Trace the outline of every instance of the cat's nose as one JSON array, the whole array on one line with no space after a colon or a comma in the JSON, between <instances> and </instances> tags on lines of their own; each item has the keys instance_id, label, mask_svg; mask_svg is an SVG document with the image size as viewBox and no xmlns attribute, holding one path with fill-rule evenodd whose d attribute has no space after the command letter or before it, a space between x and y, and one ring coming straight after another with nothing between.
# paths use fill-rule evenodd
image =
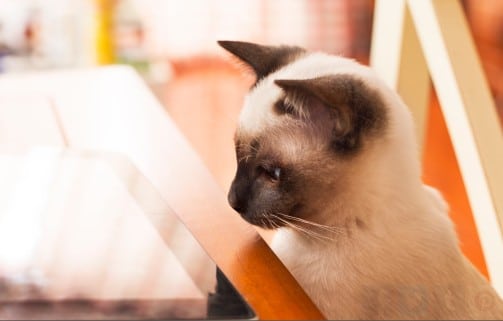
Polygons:
<instances>
[{"instance_id":1,"label":"cat's nose","mask_svg":"<svg viewBox=\"0 0 503 321\"><path fill-rule=\"evenodd\" d=\"M233 189L231 189L228 194L228 201L230 205L233 209L239 213L243 213L246 209L246 204L243 200L238 197Z\"/></svg>"}]
</instances>

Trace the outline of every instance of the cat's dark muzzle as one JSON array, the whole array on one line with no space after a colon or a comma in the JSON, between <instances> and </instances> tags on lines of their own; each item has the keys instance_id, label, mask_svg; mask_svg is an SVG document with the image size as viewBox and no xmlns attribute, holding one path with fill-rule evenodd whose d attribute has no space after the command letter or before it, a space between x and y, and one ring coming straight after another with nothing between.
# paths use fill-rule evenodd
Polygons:
<instances>
[{"instance_id":1,"label":"cat's dark muzzle","mask_svg":"<svg viewBox=\"0 0 503 321\"><path fill-rule=\"evenodd\" d=\"M228 193L228 201L231 207L240 214L242 218L251 224L267 229L274 229L288 225L284 216L291 213L295 206L295 202L280 188L276 182L271 183L270 178L261 176L261 172L256 173L255 167L240 163L235 176Z\"/></svg>"},{"instance_id":2,"label":"cat's dark muzzle","mask_svg":"<svg viewBox=\"0 0 503 321\"><path fill-rule=\"evenodd\" d=\"M270 230L279 228L285 226L285 222L277 219L272 215L263 215L246 212L238 212L240 215L246 222L264 229L268 229Z\"/></svg>"},{"instance_id":3,"label":"cat's dark muzzle","mask_svg":"<svg viewBox=\"0 0 503 321\"><path fill-rule=\"evenodd\" d=\"M254 213L250 213L246 199L241 200L237 195L232 187L228 194L228 201L232 208L239 213L242 218L249 223L256 226L266 229L273 229L283 226L282 222L279 222L272 217L266 215L262 215Z\"/></svg>"},{"instance_id":4,"label":"cat's dark muzzle","mask_svg":"<svg viewBox=\"0 0 503 321\"><path fill-rule=\"evenodd\" d=\"M228 194L227 199L228 197L228 202L233 209L242 215L246 212L247 208L247 204L246 200L239 198L235 189L233 185Z\"/></svg>"}]
</instances>

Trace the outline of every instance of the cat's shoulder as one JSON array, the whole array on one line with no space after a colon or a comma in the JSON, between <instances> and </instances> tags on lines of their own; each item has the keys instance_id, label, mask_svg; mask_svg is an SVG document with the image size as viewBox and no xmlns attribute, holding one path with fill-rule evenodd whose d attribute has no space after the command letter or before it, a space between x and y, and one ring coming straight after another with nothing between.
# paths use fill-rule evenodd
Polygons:
<instances>
[{"instance_id":1,"label":"cat's shoulder","mask_svg":"<svg viewBox=\"0 0 503 321\"><path fill-rule=\"evenodd\" d=\"M449 206L442 193L437 189L431 186L424 184L423 187L426 195L430 204L435 207L435 209L439 211L447 214L449 210Z\"/></svg>"}]
</instances>

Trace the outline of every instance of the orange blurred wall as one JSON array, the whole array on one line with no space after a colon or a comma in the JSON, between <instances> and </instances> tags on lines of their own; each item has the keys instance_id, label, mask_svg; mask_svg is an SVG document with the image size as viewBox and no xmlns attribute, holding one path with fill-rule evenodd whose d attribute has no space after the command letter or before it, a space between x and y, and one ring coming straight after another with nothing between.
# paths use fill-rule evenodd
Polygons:
<instances>
[{"instance_id":1,"label":"orange blurred wall","mask_svg":"<svg viewBox=\"0 0 503 321\"><path fill-rule=\"evenodd\" d=\"M487 269L476 227L462 179L459 167L457 163L453 148L437 98L434 96L431 101L429 112L425 142L423 160L423 179L426 184L433 186L440 190L449 204L450 208L450 215L455 224L460 242L460 246L463 252L478 269L488 278Z\"/></svg>"}]
</instances>

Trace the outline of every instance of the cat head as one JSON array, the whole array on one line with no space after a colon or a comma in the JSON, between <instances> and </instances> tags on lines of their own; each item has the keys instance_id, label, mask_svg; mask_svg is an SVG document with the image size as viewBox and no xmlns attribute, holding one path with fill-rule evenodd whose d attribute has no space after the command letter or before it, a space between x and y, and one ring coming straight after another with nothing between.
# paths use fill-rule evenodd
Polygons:
<instances>
[{"instance_id":1,"label":"cat head","mask_svg":"<svg viewBox=\"0 0 503 321\"><path fill-rule=\"evenodd\" d=\"M220 41L220 45L248 65L254 72L257 80L246 97L235 136L237 171L228 195L229 204L248 222L266 228L283 227L293 220L301 219L326 224L332 217L327 217L327 208L333 215L334 207L349 208L349 203L356 202L355 195L371 194L379 183L385 188L387 182L379 182L395 167L397 174L404 170L400 164L407 163L397 155L404 146L412 144L410 148L415 151L414 140L407 126L412 127L409 115L397 95L391 92L374 74L370 69L346 58L311 52L298 47L278 46L266 46L244 42Z\"/></svg>"}]
</instances>

